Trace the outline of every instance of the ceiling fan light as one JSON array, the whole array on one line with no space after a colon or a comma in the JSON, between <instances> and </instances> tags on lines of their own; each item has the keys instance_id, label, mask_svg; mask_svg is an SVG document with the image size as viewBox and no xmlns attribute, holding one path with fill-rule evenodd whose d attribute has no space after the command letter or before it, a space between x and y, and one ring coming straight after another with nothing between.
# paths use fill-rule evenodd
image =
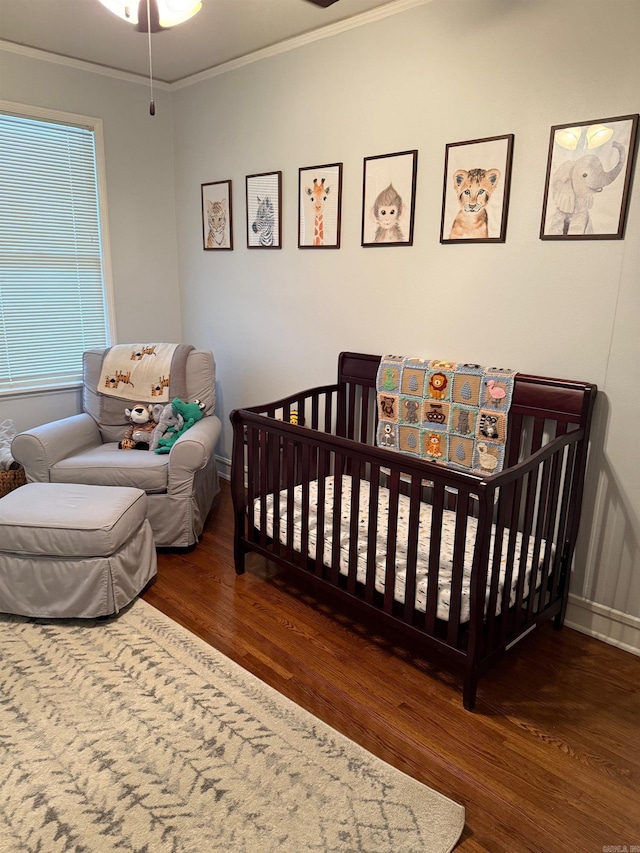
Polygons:
<instances>
[{"instance_id":1,"label":"ceiling fan light","mask_svg":"<svg viewBox=\"0 0 640 853\"><path fill-rule=\"evenodd\" d=\"M202 7L202 0L153 0L157 8L160 28L169 28L184 22L199 12ZM103 5L119 17L137 27L139 20L138 10L139 6L139 0L99 0Z\"/></svg>"},{"instance_id":2,"label":"ceiling fan light","mask_svg":"<svg viewBox=\"0 0 640 853\"><path fill-rule=\"evenodd\" d=\"M587 148L592 149L600 146L608 141L613 135L613 129L602 124L595 125L592 125L588 128L586 133L587 141Z\"/></svg>"},{"instance_id":3,"label":"ceiling fan light","mask_svg":"<svg viewBox=\"0 0 640 853\"><path fill-rule=\"evenodd\" d=\"M200 0L157 0L160 26L168 28L184 22L192 17L199 12L202 7Z\"/></svg>"},{"instance_id":4,"label":"ceiling fan light","mask_svg":"<svg viewBox=\"0 0 640 853\"><path fill-rule=\"evenodd\" d=\"M555 142L565 149L576 150L579 142L582 128L580 127L568 127L556 131L555 136Z\"/></svg>"}]
</instances>

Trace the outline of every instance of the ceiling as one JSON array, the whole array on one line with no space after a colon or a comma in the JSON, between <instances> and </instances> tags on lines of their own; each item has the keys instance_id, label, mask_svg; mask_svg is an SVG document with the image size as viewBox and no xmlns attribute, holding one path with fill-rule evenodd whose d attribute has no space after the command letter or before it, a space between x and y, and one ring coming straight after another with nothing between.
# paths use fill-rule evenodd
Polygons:
<instances>
[{"instance_id":1,"label":"ceiling","mask_svg":"<svg viewBox=\"0 0 640 853\"><path fill-rule=\"evenodd\" d=\"M174 28L152 35L154 79L168 83L173 83L296 38L309 37L326 27L340 29L399 11L423 0L341 0L325 10L305 0L202 0L203 8L194 18ZM18 50L27 47L139 75L148 75L148 54L147 35L136 31L133 26L115 16L97 0L0 0L0 47Z\"/></svg>"}]
</instances>

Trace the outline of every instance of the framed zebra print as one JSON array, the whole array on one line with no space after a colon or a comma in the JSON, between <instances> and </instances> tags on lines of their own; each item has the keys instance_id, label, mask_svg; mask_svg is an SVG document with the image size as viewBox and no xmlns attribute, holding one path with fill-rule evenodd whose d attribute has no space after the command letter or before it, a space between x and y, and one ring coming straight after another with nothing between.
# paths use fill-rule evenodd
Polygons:
<instances>
[{"instance_id":1,"label":"framed zebra print","mask_svg":"<svg viewBox=\"0 0 640 853\"><path fill-rule=\"evenodd\" d=\"M247 248L252 249L278 249L282 248L281 239L281 216L282 172L278 171L246 176Z\"/></svg>"}]
</instances>

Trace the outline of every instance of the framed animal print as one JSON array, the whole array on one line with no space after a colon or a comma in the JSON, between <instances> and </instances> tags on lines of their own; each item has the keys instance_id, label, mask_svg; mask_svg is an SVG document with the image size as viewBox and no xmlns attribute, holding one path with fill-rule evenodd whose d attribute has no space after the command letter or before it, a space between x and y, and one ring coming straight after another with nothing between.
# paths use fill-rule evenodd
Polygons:
<instances>
[{"instance_id":1,"label":"framed animal print","mask_svg":"<svg viewBox=\"0 0 640 853\"><path fill-rule=\"evenodd\" d=\"M251 249L281 249L281 215L282 171L271 172L246 176L247 247Z\"/></svg>"},{"instance_id":2,"label":"framed animal print","mask_svg":"<svg viewBox=\"0 0 640 853\"><path fill-rule=\"evenodd\" d=\"M540 239L551 240L622 239L624 234L638 129L638 114L553 126L551 129L541 225Z\"/></svg>"},{"instance_id":3,"label":"framed animal print","mask_svg":"<svg viewBox=\"0 0 640 853\"><path fill-rule=\"evenodd\" d=\"M505 242L514 138L513 134L447 144L445 151L444 179L440 243L478 243Z\"/></svg>"},{"instance_id":4,"label":"framed animal print","mask_svg":"<svg viewBox=\"0 0 640 853\"><path fill-rule=\"evenodd\" d=\"M232 180L214 182L201 184L203 239L203 250L233 250L232 213Z\"/></svg>"},{"instance_id":5,"label":"framed animal print","mask_svg":"<svg viewBox=\"0 0 640 853\"><path fill-rule=\"evenodd\" d=\"M391 246L411 246L413 242L417 165L417 149L403 152L364 158L363 175L362 247Z\"/></svg>"},{"instance_id":6,"label":"framed animal print","mask_svg":"<svg viewBox=\"0 0 640 853\"><path fill-rule=\"evenodd\" d=\"M333 249L340 249L342 182L342 163L321 166L299 168L298 199L298 248Z\"/></svg>"}]
</instances>

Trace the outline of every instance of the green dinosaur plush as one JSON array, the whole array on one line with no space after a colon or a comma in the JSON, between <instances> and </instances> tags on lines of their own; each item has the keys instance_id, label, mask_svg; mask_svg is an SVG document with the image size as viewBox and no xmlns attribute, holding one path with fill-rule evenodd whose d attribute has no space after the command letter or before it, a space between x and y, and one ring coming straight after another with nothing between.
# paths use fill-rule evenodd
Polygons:
<instances>
[{"instance_id":1,"label":"green dinosaur plush","mask_svg":"<svg viewBox=\"0 0 640 853\"><path fill-rule=\"evenodd\" d=\"M191 402L185 402L175 397L171 405L178 422L183 419L182 427L169 426L165 433L157 439L157 444L154 449L154 452L160 454L165 453L169 453L173 445L181 435L195 423L203 417L205 405L198 400Z\"/></svg>"}]
</instances>

